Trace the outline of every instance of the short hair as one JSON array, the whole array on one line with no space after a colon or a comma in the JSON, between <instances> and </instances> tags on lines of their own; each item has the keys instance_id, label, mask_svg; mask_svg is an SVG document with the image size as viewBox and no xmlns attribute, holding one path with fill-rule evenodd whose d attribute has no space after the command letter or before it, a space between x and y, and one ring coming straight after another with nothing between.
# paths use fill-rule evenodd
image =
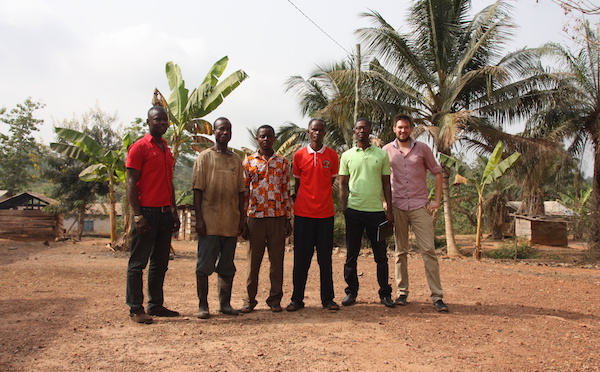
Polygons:
<instances>
[{"instance_id":1,"label":"short hair","mask_svg":"<svg viewBox=\"0 0 600 372\"><path fill-rule=\"evenodd\" d=\"M310 120L308 124L309 129L311 125L311 124L316 121L317 121L321 122L326 128L326 121L324 119L320 118L314 118L310 119Z\"/></svg>"},{"instance_id":2,"label":"short hair","mask_svg":"<svg viewBox=\"0 0 600 372\"><path fill-rule=\"evenodd\" d=\"M269 125L265 124L266 125L262 125L257 129L256 134L258 137L258 132L262 129L268 129L272 131L273 135L276 135L276 133L273 127Z\"/></svg>"},{"instance_id":3,"label":"short hair","mask_svg":"<svg viewBox=\"0 0 600 372\"><path fill-rule=\"evenodd\" d=\"M413 118L411 116L404 114L399 114L394 117L393 126L395 126L397 122L401 120L408 121L411 127L415 127L414 126Z\"/></svg>"},{"instance_id":4,"label":"short hair","mask_svg":"<svg viewBox=\"0 0 600 372\"><path fill-rule=\"evenodd\" d=\"M148 111L147 114L148 118L150 116L152 112L158 111L162 111L166 112L166 111L162 106L154 105L156 106L152 106Z\"/></svg>"},{"instance_id":5,"label":"short hair","mask_svg":"<svg viewBox=\"0 0 600 372\"><path fill-rule=\"evenodd\" d=\"M221 119L221 121L225 121L229 122L230 126L231 124L230 120L225 117L220 117L216 119L213 124L213 128L216 127L217 121L218 123Z\"/></svg>"},{"instance_id":6,"label":"short hair","mask_svg":"<svg viewBox=\"0 0 600 372\"><path fill-rule=\"evenodd\" d=\"M364 121L362 122L366 122L369 126L370 127L372 127L372 122L369 120L365 118L358 118L360 119L356 120L355 125L359 122Z\"/></svg>"}]
</instances>

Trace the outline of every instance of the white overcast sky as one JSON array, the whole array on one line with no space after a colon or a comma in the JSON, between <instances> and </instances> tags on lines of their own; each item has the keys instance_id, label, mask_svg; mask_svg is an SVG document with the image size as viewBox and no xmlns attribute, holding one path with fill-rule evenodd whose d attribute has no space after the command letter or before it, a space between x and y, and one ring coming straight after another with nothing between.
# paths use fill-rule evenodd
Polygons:
<instances>
[{"instance_id":1,"label":"white overcast sky","mask_svg":"<svg viewBox=\"0 0 600 372\"><path fill-rule=\"evenodd\" d=\"M126 125L138 117L145 118L155 86L168 98L169 90L164 70L167 60L180 64L187 89L191 90L199 84L212 64L225 55L229 56L230 62L224 76L238 69L244 69L250 77L227 98L222 105L207 118L211 123L216 117L227 116L235 127L231 145L235 147L250 146L245 128L268 124L277 127L288 120L304 126L306 119L302 117L293 95L284 91L284 81L293 74L308 77L317 65L325 65L345 58L347 53L312 24L287 0L153 1L12 0L0 0L0 107L10 108L30 97L47 105L37 113L45 121L42 131L35 136L46 143L52 140L54 122L78 116L97 104L106 112L118 114L119 121ZM353 30L370 25L358 15L370 8L377 11L395 28L402 27L410 1L374 0L290 0L347 50L354 51L356 40ZM515 21L520 27L506 51L525 46L537 46L548 41L569 42L562 29L567 18L559 7L547 0L518 0L513 2ZM493 1L487 0L473 0L473 10L479 10ZM1 131L6 132L6 126L0 126Z\"/></svg>"}]
</instances>

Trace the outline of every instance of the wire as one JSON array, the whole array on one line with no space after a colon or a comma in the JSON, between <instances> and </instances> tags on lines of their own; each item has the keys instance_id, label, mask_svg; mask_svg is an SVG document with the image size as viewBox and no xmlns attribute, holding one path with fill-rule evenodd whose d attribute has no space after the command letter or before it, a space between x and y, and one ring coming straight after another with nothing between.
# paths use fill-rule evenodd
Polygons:
<instances>
[{"instance_id":1,"label":"wire","mask_svg":"<svg viewBox=\"0 0 600 372\"><path fill-rule=\"evenodd\" d=\"M294 7L306 18L312 23L324 34L342 49L348 54L351 55L351 53L346 49L331 36L309 17L299 8L290 0L286 0Z\"/></svg>"}]
</instances>

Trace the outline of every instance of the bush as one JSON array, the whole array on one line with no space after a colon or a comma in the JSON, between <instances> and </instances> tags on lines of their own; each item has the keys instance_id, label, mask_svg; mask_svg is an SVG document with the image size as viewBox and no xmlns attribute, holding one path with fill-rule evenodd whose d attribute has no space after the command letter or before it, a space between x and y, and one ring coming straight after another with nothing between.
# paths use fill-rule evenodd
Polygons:
<instances>
[{"instance_id":1,"label":"bush","mask_svg":"<svg viewBox=\"0 0 600 372\"><path fill-rule=\"evenodd\" d=\"M542 255L539 250L526 241L518 241L515 248L515 242L513 241L502 242L500 247L486 254L488 257L496 259L525 259L538 258Z\"/></svg>"}]
</instances>

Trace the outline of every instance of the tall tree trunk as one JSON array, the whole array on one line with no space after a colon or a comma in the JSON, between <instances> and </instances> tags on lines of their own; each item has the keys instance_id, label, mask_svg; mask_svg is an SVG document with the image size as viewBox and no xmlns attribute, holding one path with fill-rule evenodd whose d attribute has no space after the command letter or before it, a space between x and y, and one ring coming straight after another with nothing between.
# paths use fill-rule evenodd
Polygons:
<instances>
[{"instance_id":1,"label":"tall tree trunk","mask_svg":"<svg viewBox=\"0 0 600 372\"><path fill-rule=\"evenodd\" d=\"M114 188L115 188L114 176L112 174L109 179L109 192L108 194L110 207L109 210L110 234L110 242L111 246L114 244L117 238L116 229L116 221L115 198L115 192Z\"/></svg>"},{"instance_id":2,"label":"tall tree trunk","mask_svg":"<svg viewBox=\"0 0 600 372\"><path fill-rule=\"evenodd\" d=\"M591 208L591 230L590 249L593 257L599 259L600 259L600 186L600 144L597 140L593 141L594 153L593 177L592 186L593 186Z\"/></svg>"},{"instance_id":3,"label":"tall tree trunk","mask_svg":"<svg viewBox=\"0 0 600 372\"><path fill-rule=\"evenodd\" d=\"M461 255L457 247L455 240L454 232L452 222L452 218L450 196L450 190L449 173L446 167L444 167L443 176L443 199L444 209L445 229L446 235L447 253L449 257L460 257Z\"/></svg>"},{"instance_id":4,"label":"tall tree trunk","mask_svg":"<svg viewBox=\"0 0 600 372\"><path fill-rule=\"evenodd\" d=\"M477 220L476 241L474 253L474 257L478 260L482 259L481 258L482 246L481 248L482 228L483 206L483 191L480 192L478 198Z\"/></svg>"},{"instance_id":5,"label":"tall tree trunk","mask_svg":"<svg viewBox=\"0 0 600 372\"><path fill-rule=\"evenodd\" d=\"M76 237L77 240L81 240L84 227L85 219L85 217L86 203L82 203L84 204L80 206L78 210L78 224L77 228Z\"/></svg>"}]
</instances>

